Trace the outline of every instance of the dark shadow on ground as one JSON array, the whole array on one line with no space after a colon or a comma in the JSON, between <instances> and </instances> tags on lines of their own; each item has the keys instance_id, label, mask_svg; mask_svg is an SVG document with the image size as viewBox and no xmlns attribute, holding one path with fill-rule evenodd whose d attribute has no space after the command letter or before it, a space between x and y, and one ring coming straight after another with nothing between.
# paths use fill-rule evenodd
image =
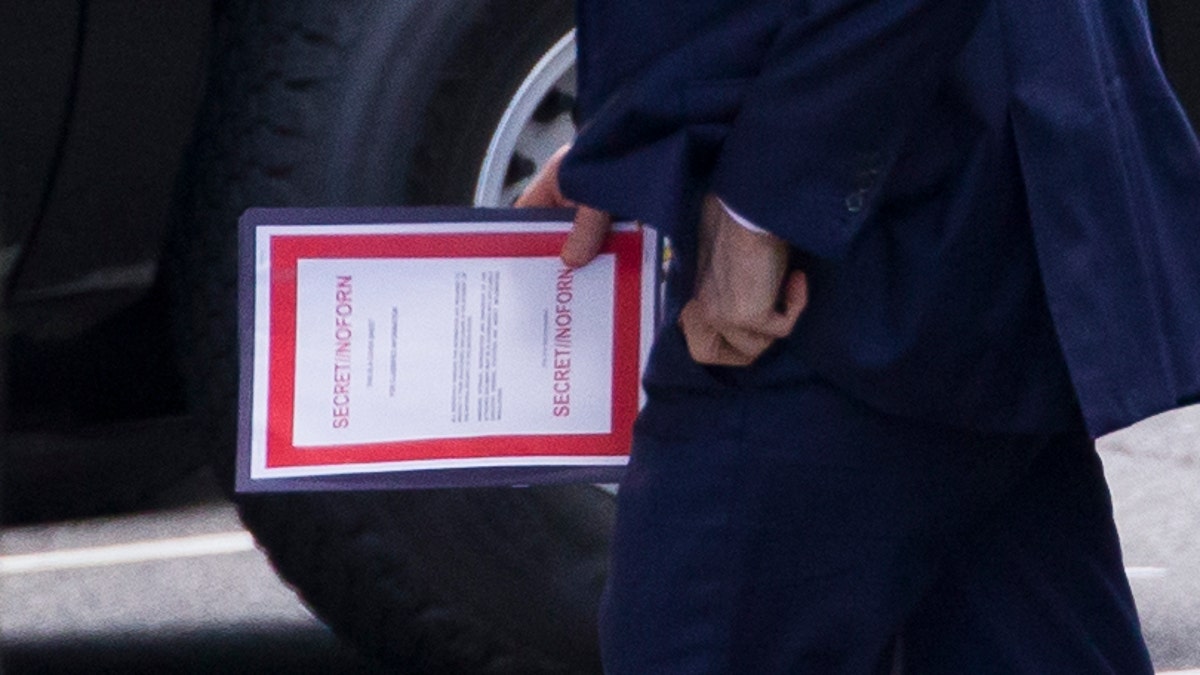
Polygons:
<instances>
[{"instance_id":1,"label":"dark shadow on ground","mask_svg":"<svg viewBox=\"0 0 1200 675\"><path fill-rule=\"evenodd\" d=\"M319 627L299 627L295 628L238 626L171 634L118 634L4 643L2 672L6 675L81 674L160 675L164 673L200 674L297 673L359 674L372 675L389 671L359 655L336 639L332 633Z\"/></svg>"}]
</instances>

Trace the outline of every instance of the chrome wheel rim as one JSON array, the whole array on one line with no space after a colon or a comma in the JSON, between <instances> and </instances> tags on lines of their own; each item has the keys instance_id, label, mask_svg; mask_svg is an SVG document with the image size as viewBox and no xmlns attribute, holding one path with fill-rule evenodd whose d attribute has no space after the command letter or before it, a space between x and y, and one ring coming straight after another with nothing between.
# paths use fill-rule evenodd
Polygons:
<instances>
[{"instance_id":1,"label":"chrome wheel rim","mask_svg":"<svg viewBox=\"0 0 1200 675\"><path fill-rule=\"evenodd\" d=\"M510 206L535 174L558 148L571 141L575 133L570 113L576 96L575 63L575 33L573 29L557 42L538 62L525 78L506 108L493 134L480 168L473 201L476 206Z\"/></svg>"}]
</instances>

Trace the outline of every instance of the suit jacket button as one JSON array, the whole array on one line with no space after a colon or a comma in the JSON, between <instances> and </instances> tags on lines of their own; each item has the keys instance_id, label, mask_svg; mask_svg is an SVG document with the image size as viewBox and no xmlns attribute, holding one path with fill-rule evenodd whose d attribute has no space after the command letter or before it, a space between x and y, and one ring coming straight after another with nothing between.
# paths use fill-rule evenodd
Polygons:
<instances>
[{"instance_id":1,"label":"suit jacket button","mask_svg":"<svg viewBox=\"0 0 1200 675\"><path fill-rule=\"evenodd\" d=\"M850 194L846 199L845 204L847 210L851 213L858 213L865 207L867 190L863 189Z\"/></svg>"}]
</instances>

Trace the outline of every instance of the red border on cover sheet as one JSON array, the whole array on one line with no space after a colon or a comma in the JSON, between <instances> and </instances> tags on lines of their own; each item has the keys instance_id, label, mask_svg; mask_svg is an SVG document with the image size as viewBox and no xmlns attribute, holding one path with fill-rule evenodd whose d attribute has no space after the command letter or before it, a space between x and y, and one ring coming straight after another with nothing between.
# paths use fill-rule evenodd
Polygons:
<instances>
[{"instance_id":1,"label":"red border on cover sheet","mask_svg":"<svg viewBox=\"0 0 1200 675\"><path fill-rule=\"evenodd\" d=\"M489 437L393 442L296 448L293 443L293 413L295 401L295 362L297 298L297 264L300 259L431 258L508 257L558 256L566 233L486 233L330 235L276 235L270 238L271 271L266 462L268 468L387 463L420 460L503 458L562 456L620 456L628 454L632 440L632 426L638 409L639 339L641 316L641 274L643 235L640 231L614 232L603 252L616 254L616 286L614 328L612 427L611 433Z\"/></svg>"}]
</instances>

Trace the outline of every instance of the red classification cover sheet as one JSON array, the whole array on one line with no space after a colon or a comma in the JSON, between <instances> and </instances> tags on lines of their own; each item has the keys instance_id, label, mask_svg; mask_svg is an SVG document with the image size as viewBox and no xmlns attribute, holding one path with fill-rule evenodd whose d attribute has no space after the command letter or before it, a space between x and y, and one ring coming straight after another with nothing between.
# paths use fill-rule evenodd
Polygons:
<instances>
[{"instance_id":1,"label":"red classification cover sheet","mask_svg":"<svg viewBox=\"0 0 1200 675\"><path fill-rule=\"evenodd\" d=\"M627 462L633 422L642 401L639 379L656 323L660 256L656 234L632 224L619 224L601 254L585 268L567 269L557 257L572 218L570 212L516 209L394 208L390 209L252 209L241 218L240 329L242 356L238 489L242 491L405 488L615 481Z\"/></svg>"}]
</instances>

